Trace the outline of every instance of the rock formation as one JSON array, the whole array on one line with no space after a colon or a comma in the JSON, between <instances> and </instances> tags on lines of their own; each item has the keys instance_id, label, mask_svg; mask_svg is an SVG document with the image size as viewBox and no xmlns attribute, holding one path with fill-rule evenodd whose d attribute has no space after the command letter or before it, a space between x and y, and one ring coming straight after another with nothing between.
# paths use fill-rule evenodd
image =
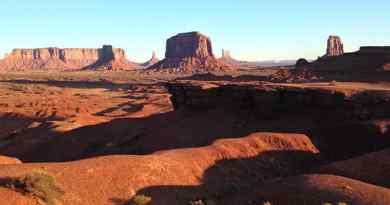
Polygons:
<instances>
[{"instance_id":1,"label":"rock formation","mask_svg":"<svg viewBox=\"0 0 390 205\"><path fill-rule=\"evenodd\" d=\"M213 53L212 48L211 40L206 36L198 32L191 32L187 33L181 33L167 40L165 59L150 67L151 69L155 69L159 70L164 69L168 69L175 72L196 72L219 71L223 71L230 70L231 67L215 58Z\"/></svg>"},{"instance_id":2,"label":"rock formation","mask_svg":"<svg viewBox=\"0 0 390 205\"><path fill-rule=\"evenodd\" d=\"M275 119L283 119L291 117L299 121L299 118L308 119L314 121L318 120L322 122L311 129L311 136L316 138L322 155L327 158L335 160L344 159L385 148L390 146L390 133L386 130L382 131L376 124L371 123L385 118L390 115L390 109L387 105L390 101L390 93L387 89L380 90L365 88L336 89L331 85L324 87L309 87L293 85L266 83L245 83L221 81L201 82L197 81L174 81L165 85L172 96L171 101L175 109L202 110L202 109L247 110L258 118L270 120ZM354 146L349 146L350 140L349 136L354 136ZM336 134L329 130L337 130Z\"/></svg>"},{"instance_id":3,"label":"rock formation","mask_svg":"<svg viewBox=\"0 0 390 205\"><path fill-rule=\"evenodd\" d=\"M326 56L338 56L344 54L344 50L342 42L340 37L338 36L329 36L327 43L327 47Z\"/></svg>"},{"instance_id":4,"label":"rock formation","mask_svg":"<svg viewBox=\"0 0 390 205\"><path fill-rule=\"evenodd\" d=\"M55 47L31 49L14 49L10 54L6 55L4 59L0 61L0 68L8 70L20 70L41 69L48 70L46 69L61 70L79 70L94 65L99 62L100 63L96 65L100 65L102 61L112 58L116 60L113 64L115 68L130 68L133 64L125 59L125 53L123 49L117 48L113 48L110 46L102 46L104 47L99 49L79 48L65 48L63 49Z\"/></svg>"},{"instance_id":5,"label":"rock formation","mask_svg":"<svg viewBox=\"0 0 390 205\"><path fill-rule=\"evenodd\" d=\"M85 67L83 68L85 69L98 70L128 70L133 69L136 65L126 59L125 52L123 49L117 49L119 48L114 49L111 45L104 45L101 50L99 48L98 58L96 62L92 64Z\"/></svg>"},{"instance_id":6,"label":"rock formation","mask_svg":"<svg viewBox=\"0 0 390 205\"><path fill-rule=\"evenodd\" d=\"M237 65L235 66L242 64L248 63L249 62L245 62L237 60L231 57L231 54L229 50L222 49L222 58L221 56L220 60L227 64L232 65Z\"/></svg>"},{"instance_id":7,"label":"rock formation","mask_svg":"<svg viewBox=\"0 0 390 205\"><path fill-rule=\"evenodd\" d=\"M145 67L146 67L146 68L151 66L159 62L160 61L157 57L155 52L153 52L152 55L151 59L141 65Z\"/></svg>"}]
</instances>

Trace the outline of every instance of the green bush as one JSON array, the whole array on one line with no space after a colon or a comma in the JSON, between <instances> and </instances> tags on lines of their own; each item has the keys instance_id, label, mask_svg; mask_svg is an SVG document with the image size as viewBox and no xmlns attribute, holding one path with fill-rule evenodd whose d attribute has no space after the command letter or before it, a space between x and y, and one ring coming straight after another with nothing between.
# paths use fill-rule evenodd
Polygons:
<instances>
[{"instance_id":1,"label":"green bush","mask_svg":"<svg viewBox=\"0 0 390 205\"><path fill-rule=\"evenodd\" d=\"M148 196L142 195L135 195L132 200L134 204L135 205L144 205L149 204L152 200L152 198Z\"/></svg>"},{"instance_id":2,"label":"green bush","mask_svg":"<svg viewBox=\"0 0 390 205\"><path fill-rule=\"evenodd\" d=\"M16 178L13 183L12 186L18 189L21 189L24 193L33 195L43 200L49 205L63 205L64 201L63 197L65 192L63 190L57 183L55 177L49 174L45 171L39 170L33 170L32 172Z\"/></svg>"}]
</instances>

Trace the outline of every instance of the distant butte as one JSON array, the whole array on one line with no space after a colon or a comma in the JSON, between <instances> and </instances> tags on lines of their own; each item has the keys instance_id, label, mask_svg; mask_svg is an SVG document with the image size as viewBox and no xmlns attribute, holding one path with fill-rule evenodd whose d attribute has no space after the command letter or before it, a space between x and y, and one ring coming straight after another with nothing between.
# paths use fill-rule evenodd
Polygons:
<instances>
[{"instance_id":1,"label":"distant butte","mask_svg":"<svg viewBox=\"0 0 390 205\"><path fill-rule=\"evenodd\" d=\"M166 50L165 59L150 67L152 69L163 70L167 70L175 72L193 72L191 73L214 71L222 71L231 70L232 67L221 61L215 58L212 48L212 44L210 38L198 32L190 32L188 33L181 33L168 39L166 45Z\"/></svg>"},{"instance_id":2,"label":"distant butte","mask_svg":"<svg viewBox=\"0 0 390 205\"><path fill-rule=\"evenodd\" d=\"M160 60L157 58L156 53L157 52L153 52L152 55L151 59L141 65L145 67L146 67L146 68L151 66L159 62Z\"/></svg>"},{"instance_id":3,"label":"distant butte","mask_svg":"<svg viewBox=\"0 0 390 205\"><path fill-rule=\"evenodd\" d=\"M103 69L113 70L124 69L132 69L136 64L126 60L124 50L120 48L112 48L112 46L104 46L101 48L63 48L65 49L54 47L27 49L14 49L10 54L6 55L4 59L0 60L0 65L1 69L10 70L58 70L62 71L67 70L81 70L87 68L96 70Z\"/></svg>"},{"instance_id":4,"label":"distant butte","mask_svg":"<svg viewBox=\"0 0 390 205\"><path fill-rule=\"evenodd\" d=\"M246 63L247 63L249 62L241 61L237 60L232 57L231 58L231 54L229 50L222 49L222 57L218 60L220 60L227 64L232 65L238 65Z\"/></svg>"}]
</instances>

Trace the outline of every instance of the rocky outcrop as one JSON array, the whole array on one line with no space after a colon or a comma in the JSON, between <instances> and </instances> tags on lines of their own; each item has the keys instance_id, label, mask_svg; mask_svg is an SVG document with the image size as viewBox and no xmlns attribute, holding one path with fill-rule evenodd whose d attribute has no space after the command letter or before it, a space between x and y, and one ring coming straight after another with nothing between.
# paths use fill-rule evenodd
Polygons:
<instances>
[{"instance_id":1,"label":"rocky outcrop","mask_svg":"<svg viewBox=\"0 0 390 205\"><path fill-rule=\"evenodd\" d=\"M104 47L99 49L79 48L65 48L63 49L55 47L31 49L14 49L10 54L6 55L4 59L0 61L0 68L8 70L25 70L38 69L69 70L80 70L95 64L102 65L99 62L107 61L107 59L113 59L117 60L113 64L115 68L129 68L133 64L126 60L124 50L119 48L113 48L110 46L102 46Z\"/></svg>"},{"instance_id":2,"label":"rocky outcrop","mask_svg":"<svg viewBox=\"0 0 390 205\"><path fill-rule=\"evenodd\" d=\"M305 132L317 142L323 156L331 160L340 160L385 148L390 146L390 129L384 129L376 125L378 120L388 119L390 115L390 91L386 89L352 88L342 88L330 84L326 86L294 85L259 82L222 82L176 81L165 85L171 95L171 102L176 110L208 110L221 109L225 111L248 111L249 115L257 119L261 119L270 124L281 124L286 119L293 119L294 123L301 121L305 123L293 129L287 129L288 132ZM284 129L291 126L291 122L286 122L285 126L276 130ZM272 129L268 127L264 130Z\"/></svg>"},{"instance_id":3,"label":"rocky outcrop","mask_svg":"<svg viewBox=\"0 0 390 205\"><path fill-rule=\"evenodd\" d=\"M338 36L329 36L327 43L327 47L326 56L338 56L344 54L344 51L343 44L340 37Z\"/></svg>"},{"instance_id":4,"label":"rocky outcrop","mask_svg":"<svg viewBox=\"0 0 390 205\"><path fill-rule=\"evenodd\" d=\"M188 33L182 33L175 36L167 40L165 59L150 67L151 69L155 69L160 70L167 69L174 72L192 72L223 71L232 69L231 67L215 58L213 53L211 41L208 37L198 32L192 32Z\"/></svg>"},{"instance_id":5,"label":"rocky outcrop","mask_svg":"<svg viewBox=\"0 0 390 205\"><path fill-rule=\"evenodd\" d=\"M359 91L353 90L341 90L333 89L331 85L328 87L302 87L271 83L230 83L222 82L218 83L178 81L169 83L166 86L172 95L171 100L175 108L178 109L183 107L192 109L205 108L229 107L238 108L248 108L252 109L261 116L272 114L273 115L285 114L285 109L295 108L296 109L288 111L293 113L295 110L301 114L302 109L325 112L328 115L338 115L336 117L361 119L370 118L377 118L390 116L390 109L386 107L390 101L390 91L385 90L379 91L371 91L363 90Z\"/></svg>"},{"instance_id":6,"label":"rocky outcrop","mask_svg":"<svg viewBox=\"0 0 390 205\"><path fill-rule=\"evenodd\" d=\"M218 60L220 60L225 63L230 65L235 66L247 64L250 62L241 61L234 59L231 55L231 54L229 50L222 49L222 57Z\"/></svg>"},{"instance_id":7,"label":"rocky outcrop","mask_svg":"<svg viewBox=\"0 0 390 205\"><path fill-rule=\"evenodd\" d=\"M146 67L146 68L151 66L159 62L160 61L157 57L155 52L153 52L152 55L151 59L141 65L145 67Z\"/></svg>"}]
</instances>

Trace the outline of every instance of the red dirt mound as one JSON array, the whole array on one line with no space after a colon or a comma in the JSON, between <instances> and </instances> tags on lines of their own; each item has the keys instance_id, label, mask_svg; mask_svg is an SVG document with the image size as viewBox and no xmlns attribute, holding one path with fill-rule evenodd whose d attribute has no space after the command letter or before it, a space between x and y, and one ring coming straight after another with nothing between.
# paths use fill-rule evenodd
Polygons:
<instances>
[{"instance_id":1,"label":"red dirt mound","mask_svg":"<svg viewBox=\"0 0 390 205\"><path fill-rule=\"evenodd\" d=\"M371 153L358 157L351 159L343 161L336 162L322 167L318 170L319 173L334 174L351 178L386 187L390 188L390 148L382 151Z\"/></svg>"},{"instance_id":2,"label":"red dirt mound","mask_svg":"<svg viewBox=\"0 0 390 205\"><path fill-rule=\"evenodd\" d=\"M266 202L268 202L273 205L300 205L304 204L317 205L326 204L371 205L385 205L390 204L390 190L385 188L365 183L351 179L332 175L302 175L262 184L253 191L252 195L247 193L239 194L225 201L220 204L245 204L252 199L260 204Z\"/></svg>"},{"instance_id":3,"label":"red dirt mound","mask_svg":"<svg viewBox=\"0 0 390 205\"><path fill-rule=\"evenodd\" d=\"M20 164L22 163L19 159L10 157L2 156L0 156L0 165L15 164Z\"/></svg>"},{"instance_id":4,"label":"red dirt mound","mask_svg":"<svg viewBox=\"0 0 390 205\"><path fill-rule=\"evenodd\" d=\"M237 139L229 139L217 141L212 145L206 147L166 151L144 156L111 156L64 163L36 163L17 165L8 165L0 169L0 177L4 179L8 177L14 177L38 169L42 169L54 175L65 190L65 204L80 205L112 205L129 203L130 199L136 194L142 194L153 197L153 204L164 205L180 205L185 204L194 199L212 194L225 195L226 190L261 182L265 180L295 174L305 169L307 165L313 165L317 157L318 151L306 136L302 135L262 133L256 133L245 138ZM7 190L0 190L0 196L8 196ZM6 199L0 197L0 201Z\"/></svg>"}]
</instances>

